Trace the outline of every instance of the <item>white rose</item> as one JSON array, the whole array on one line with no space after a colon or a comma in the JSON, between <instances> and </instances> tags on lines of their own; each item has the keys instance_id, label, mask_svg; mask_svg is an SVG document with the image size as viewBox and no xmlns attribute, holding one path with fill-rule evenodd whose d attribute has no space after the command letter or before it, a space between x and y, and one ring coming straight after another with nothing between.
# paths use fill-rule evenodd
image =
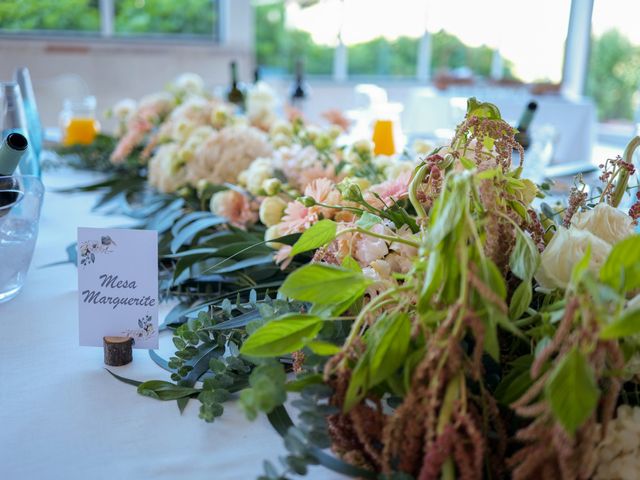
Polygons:
<instances>
[{"instance_id":1,"label":"white rose","mask_svg":"<svg viewBox=\"0 0 640 480\"><path fill-rule=\"evenodd\" d=\"M584 230L586 230L612 245L634 233L634 227L631 218L625 213L605 203L600 203L594 209L574 214L572 221L572 226Z\"/></svg>"},{"instance_id":2,"label":"white rose","mask_svg":"<svg viewBox=\"0 0 640 480\"><path fill-rule=\"evenodd\" d=\"M228 204L230 196L231 196L235 193L231 190L226 190L217 192L211 197L210 202L210 210L213 214L223 216L225 209L226 204Z\"/></svg>"},{"instance_id":3,"label":"white rose","mask_svg":"<svg viewBox=\"0 0 640 480\"><path fill-rule=\"evenodd\" d=\"M188 94L201 94L204 90L204 82L201 76L197 74L193 73L184 73L177 78L175 82L175 87L181 92Z\"/></svg>"},{"instance_id":4,"label":"white rose","mask_svg":"<svg viewBox=\"0 0 640 480\"><path fill-rule=\"evenodd\" d=\"M276 196L268 197L260 204L259 215L260 220L265 226L270 227L274 226L280 222L287 204L284 200Z\"/></svg>"},{"instance_id":5,"label":"white rose","mask_svg":"<svg viewBox=\"0 0 640 480\"><path fill-rule=\"evenodd\" d=\"M591 246L591 252L589 266L589 271L598 272L612 248L610 244L588 231L573 228L567 229L560 227L541 255L541 263L535 277L542 287L550 289L567 287L569 283L574 266L583 258L589 245Z\"/></svg>"},{"instance_id":6,"label":"white rose","mask_svg":"<svg viewBox=\"0 0 640 480\"><path fill-rule=\"evenodd\" d=\"M114 105L112 110L114 116L118 119L122 121L126 121L134 112L136 110L137 104L135 100L128 98L126 98L119 101Z\"/></svg>"},{"instance_id":7,"label":"white rose","mask_svg":"<svg viewBox=\"0 0 640 480\"><path fill-rule=\"evenodd\" d=\"M272 248L277 250L281 248L284 244L277 242L269 241L278 238L282 236L281 232L279 230L279 225L273 225L268 228L265 232L265 237L266 245Z\"/></svg>"}]
</instances>

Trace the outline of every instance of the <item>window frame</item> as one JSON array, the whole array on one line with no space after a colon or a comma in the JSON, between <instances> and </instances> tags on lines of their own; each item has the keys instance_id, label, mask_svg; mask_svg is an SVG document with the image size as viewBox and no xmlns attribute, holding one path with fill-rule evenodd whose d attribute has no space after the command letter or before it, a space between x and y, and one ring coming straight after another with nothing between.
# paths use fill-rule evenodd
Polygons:
<instances>
[{"instance_id":1,"label":"window frame","mask_svg":"<svg viewBox=\"0 0 640 480\"><path fill-rule=\"evenodd\" d=\"M130 45L134 46L154 44L165 45L195 45L221 47L226 43L226 28L229 10L228 5L229 0L212 0L211 8L217 13L215 17L212 34L208 35L179 34L171 33L148 33L118 34L115 30L115 0L99 0L98 12L100 23L100 29L94 31L72 30L46 30L14 31L0 28L0 40L19 40L60 42L78 44L88 43Z\"/></svg>"}]
</instances>

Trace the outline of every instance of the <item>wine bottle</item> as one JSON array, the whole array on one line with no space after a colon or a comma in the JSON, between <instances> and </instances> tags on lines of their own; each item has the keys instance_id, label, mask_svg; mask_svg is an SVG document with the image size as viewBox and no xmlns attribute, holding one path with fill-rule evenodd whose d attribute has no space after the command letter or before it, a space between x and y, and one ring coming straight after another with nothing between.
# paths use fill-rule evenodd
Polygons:
<instances>
[{"instance_id":1,"label":"wine bottle","mask_svg":"<svg viewBox=\"0 0 640 480\"><path fill-rule=\"evenodd\" d=\"M304 69L302 60L298 59L296 62L295 71L295 81L290 93L290 102L293 107L301 111L303 110L304 103L308 98L308 87L304 80Z\"/></svg>"},{"instance_id":2,"label":"wine bottle","mask_svg":"<svg viewBox=\"0 0 640 480\"><path fill-rule=\"evenodd\" d=\"M231 103L237 106L240 110L244 110L245 102L245 97L244 93L240 88L238 80L237 65L235 61L232 61L230 65L231 71L231 85L227 93L227 100Z\"/></svg>"},{"instance_id":3,"label":"wine bottle","mask_svg":"<svg viewBox=\"0 0 640 480\"><path fill-rule=\"evenodd\" d=\"M522 115L517 126L518 133L516 134L515 139L525 150L530 146L531 142L531 138L529 128L531 124L538 106L536 101L532 101L527 104L527 106Z\"/></svg>"},{"instance_id":4,"label":"wine bottle","mask_svg":"<svg viewBox=\"0 0 640 480\"><path fill-rule=\"evenodd\" d=\"M15 132L9 134L2 142L0 146L0 208L15 202L18 196L18 184L16 179L12 176L28 147L28 142L26 137L19 133ZM0 214L8 212L6 209L0 209Z\"/></svg>"}]
</instances>

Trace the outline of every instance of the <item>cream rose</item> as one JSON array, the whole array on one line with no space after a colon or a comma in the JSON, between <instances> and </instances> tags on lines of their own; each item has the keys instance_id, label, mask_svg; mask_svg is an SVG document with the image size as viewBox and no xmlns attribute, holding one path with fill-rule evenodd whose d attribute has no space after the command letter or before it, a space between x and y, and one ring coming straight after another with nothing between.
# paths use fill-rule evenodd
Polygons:
<instances>
[{"instance_id":1,"label":"cream rose","mask_svg":"<svg viewBox=\"0 0 640 480\"><path fill-rule=\"evenodd\" d=\"M574 266L583 258L589 245L591 246L591 252L589 266L590 271L597 272L603 264L612 248L610 244L588 231L573 228L567 229L560 227L541 255L541 263L535 277L542 287L550 289L567 287L569 283Z\"/></svg>"},{"instance_id":2,"label":"cream rose","mask_svg":"<svg viewBox=\"0 0 640 480\"><path fill-rule=\"evenodd\" d=\"M265 198L260 206L259 213L260 220L266 227L271 227L279 223L284 213L287 203L282 198L275 196Z\"/></svg>"},{"instance_id":3,"label":"cream rose","mask_svg":"<svg viewBox=\"0 0 640 480\"><path fill-rule=\"evenodd\" d=\"M612 245L634 233L634 227L632 223L632 219L625 213L605 203L600 203L594 209L574 214L572 221L572 226L576 228L589 231L596 236Z\"/></svg>"}]
</instances>

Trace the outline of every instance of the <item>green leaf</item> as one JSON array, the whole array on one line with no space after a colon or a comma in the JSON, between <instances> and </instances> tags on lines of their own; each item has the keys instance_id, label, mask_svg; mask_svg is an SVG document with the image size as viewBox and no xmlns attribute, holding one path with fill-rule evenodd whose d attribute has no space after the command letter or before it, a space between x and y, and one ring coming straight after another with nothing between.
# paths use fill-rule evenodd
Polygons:
<instances>
[{"instance_id":1,"label":"green leaf","mask_svg":"<svg viewBox=\"0 0 640 480\"><path fill-rule=\"evenodd\" d=\"M362 270L360 266L354 258L350 255L346 255L343 260L341 265L342 267L347 269L358 273L362 273Z\"/></svg>"},{"instance_id":2,"label":"green leaf","mask_svg":"<svg viewBox=\"0 0 640 480\"><path fill-rule=\"evenodd\" d=\"M517 400L528 390L532 383L530 375L530 366L534 357L530 355L525 355L510 363L514 367L507 375L503 377L495 391L494 396L503 405L510 405Z\"/></svg>"},{"instance_id":3,"label":"green leaf","mask_svg":"<svg viewBox=\"0 0 640 480\"><path fill-rule=\"evenodd\" d=\"M200 390L194 388L179 386L169 382L156 380L143 382L143 383L139 385L137 390L139 394L161 400L175 400L181 398L188 397L196 393L200 392Z\"/></svg>"},{"instance_id":4,"label":"green leaf","mask_svg":"<svg viewBox=\"0 0 640 480\"><path fill-rule=\"evenodd\" d=\"M444 190L435 202L430 214L430 226L428 240L431 247L435 248L450 232L454 230L460 221L467 205L469 201L469 172L453 174L446 177Z\"/></svg>"},{"instance_id":5,"label":"green leaf","mask_svg":"<svg viewBox=\"0 0 640 480\"><path fill-rule=\"evenodd\" d=\"M472 97L467 100L467 118L474 116L481 118L496 119L501 119L500 111L497 106L491 103L487 102L480 102L474 97Z\"/></svg>"},{"instance_id":6,"label":"green leaf","mask_svg":"<svg viewBox=\"0 0 640 480\"><path fill-rule=\"evenodd\" d=\"M329 356L334 355L340 352L340 347L334 344L329 342L316 340L308 343L307 346L314 353L321 356Z\"/></svg>"},{"instance_id":7,"label":"green leaf","mask_svg":"<svg viewBox=\"0 0 640 480\"><path fill-rule=\"evenodd\" d=\"M375 225L382 222L382 218L374 214L365 211L355 224L357 226L366 230L368 230Z\"/></svg>"},{"instance_id":8,"label":"green leaf","mask_svg":"<svg viewBox=\"0 0 640 480\"><path fill-rule=\"evenodd\" d=\"M622 315L607 325L601 330L600 335L601 339L615 339L635 334L640 332L640 308L627 310L622 313Z\"/></svg>"},{"instance_id":9,"label":"green leaf","mask_svg":"<svg viewBox=\"0 0 640 480\"><path fill-rule=\"evenodd\" d=\"M587 271L589 267L589 263L591 258L591 244L587 244L583 258L574 265L571 275L570 281L571 285L575 286L579 284L583 276Z\"/></svg>"},{"instance_id":10,"label":"green leaf","mask_svg":"<svg viewBox=\"0 0 640 480\"><path fill-rule=\"evenodd\" d=\"M378 320L369 331L367 343L371 352L370 369L369 388L378 384L394 373L403 363L409 346L411 331L411 324L408 316L405 312L395 315L386 316Z\"/></svg>"},{"instance_id":11,"label":"green leaf","mask_svg":"<svg viewBox=\"0 0 640 480\"><path fill-rule=\"evenodd\" d=\"M535 273L540 262L540 255L536 246L530 237L523 232L520 228L516 228L516 244L511 254L509 264L512 272L519 278L524 281L530 281Z\"/></svg>"},{"instance_id":12,"label":"green leaf","mask_svg":"<svg viewBox=\"0 0 640 480\"><path fill-rule=\"evenodd\" d=\"M319 373L314 374L308 374L303 376L299 376L287 383L285 387L287 391L292 392L300 392L306 387L310 385L321 384L323 383L323 375Z\"/></svg>"},{"instance_id":13,"label":"green leaf","mask_svg":"<svg viewBox=\"0 0 640 480\"><path fill-rule=\"evenodd\" d=\"M322 318L315 316L295 313L283 316L264 325L250 335L243 345L240 351L243 355L258 357L274 357L302 349L308 341L313 340L322 327Z\"/></svg>"},{"instance_id":14,"label":"green leaf","mask_svg":"<svg viewBox=\"0 0 640 480\"><path fill-rule=\"evenodd\" d=\"M214 226L222 224L228 221L224 218L211 215L208 217L199 219L189 225L176 234L171 243L171 252L174 253L178 251L178 249L186 243L191 242L196 235L205 230Z\"/></svg>"},{"instance_id":15,"label":"green leaf","mask_svg":"<svg viewBox=\"0 0 640 480\"><path fill-rule=\"evenodd\" d=\"M600 279L605 283L616 289L625 293L635 289L640 288L640 235L632 235L614 245L606 261L600 270Z\"/></svg>"},{"instance_id":16,"label":"green leaf","mask_svg":"<svg viewBox=\"0 0 640 480\"><path fill-rule=\"evenodd\" d=\"M554 369L545 385L545 395L551 407L553 414L568 432L573 435L576 431L592 414L597 405L600 394L593 371L582 353L575 346L560 362Z\"/></svg>"},{"instance_id":17,"label":"green leaf","mask_svg":"<svg viewBox=\"0 0 640 480\"><path fill-rule=\"evenodd\" d=\"M280 292L292 299L323 304L336 304L341 303L363 294L370 283L362 274L342 268L323 264L308 264L291 273L286 279L280 288Z\"/></svg>"},{"instance_id":18,"label":"green leaf","mask_svg":"<svg viewBox=\"0 0 640 480\"><path fill-rule=\"evenodd\" d=\"M369 356L367 351L360 359L353 371L350 379L343 406L343 411L347 412L365 397L369 380L370 371L369 364Z\"/></svg>"},{"instance_id":19,"label":"green leaf","mask_svg":"<svg viewBox=\"0 0 640 480\"><path fill-rule=\"evenodd\" d=\"M316 249L325 245L332 241L336 237L337 224L331 220L325 219L318 222L305 231L293 246L290 255L292 257L300 253Z\"/></svg>"},{"instance_id":20,"label":"green leaf","mask_svg":"<svg viewBox=\"0 0 640 480\"><path fill-rule=\"evenodd\" d=\"M531 303L532 297L532 285L531 280L523 280L513 293L509 307L509 315L512 320L518 320L527 309Z\"/></svg>"}]
</instances>

